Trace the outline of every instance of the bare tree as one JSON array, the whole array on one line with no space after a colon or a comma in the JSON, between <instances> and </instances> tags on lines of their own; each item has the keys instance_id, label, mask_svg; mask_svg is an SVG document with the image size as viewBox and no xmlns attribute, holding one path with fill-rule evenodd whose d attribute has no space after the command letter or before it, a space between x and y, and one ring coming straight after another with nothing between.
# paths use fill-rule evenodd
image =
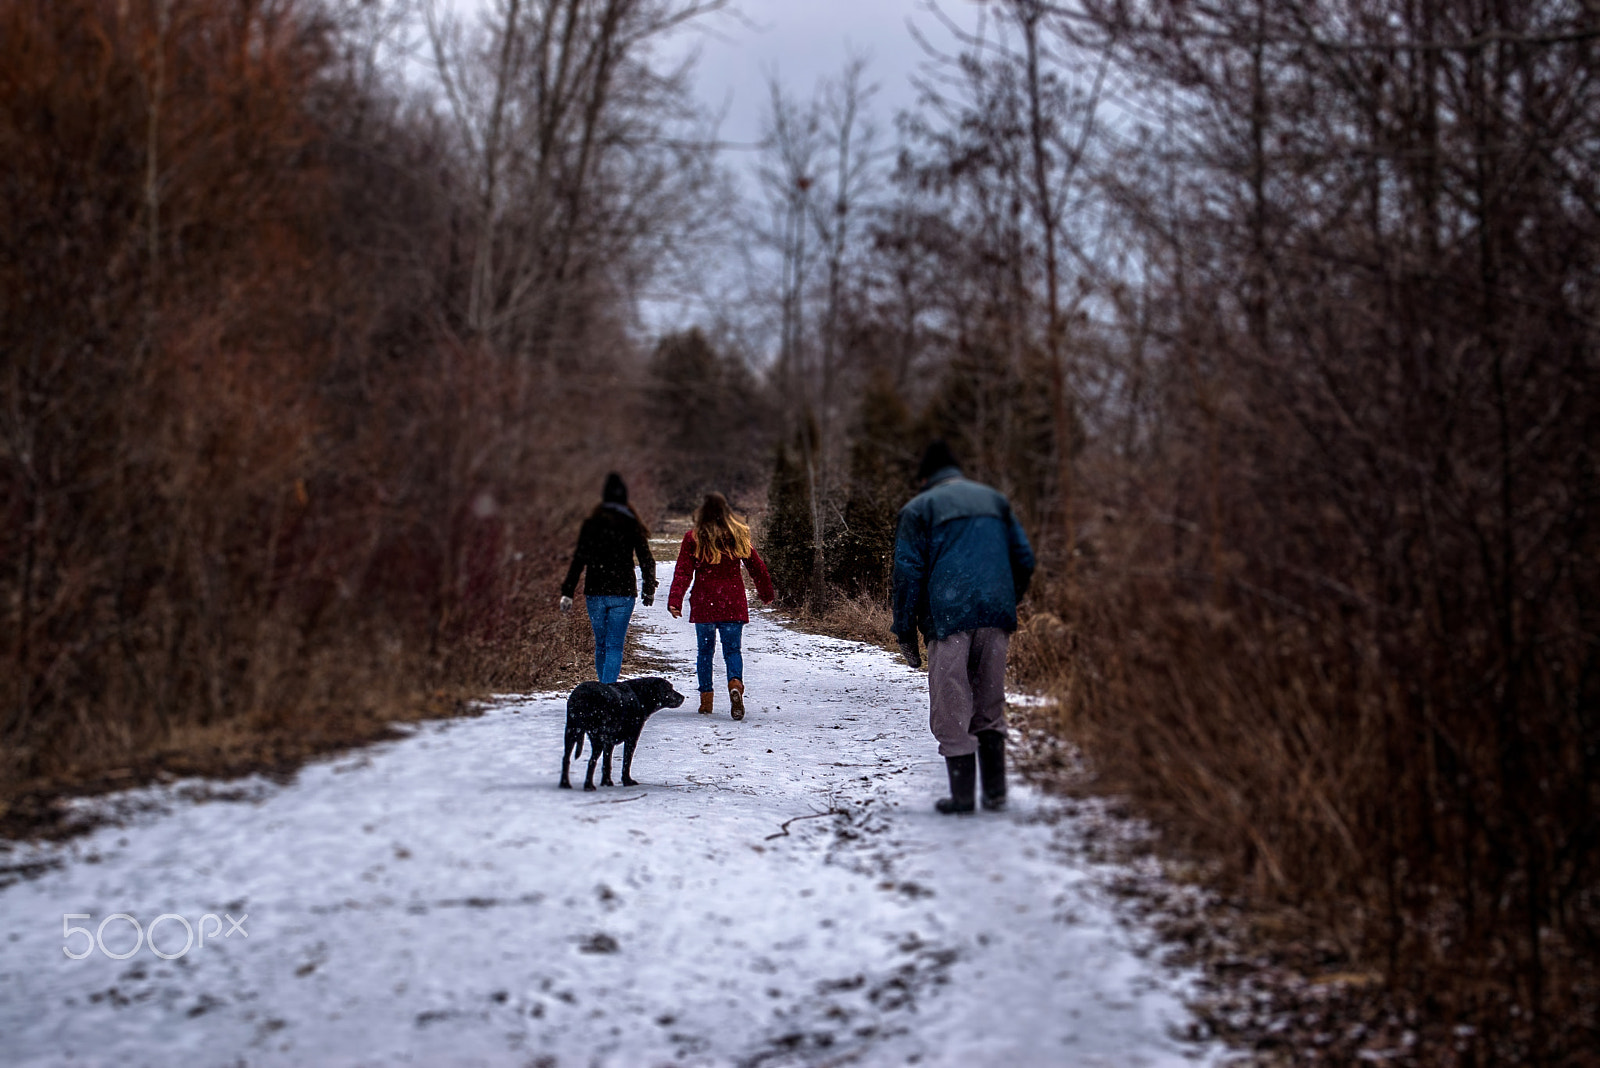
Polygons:
<instances>
[{"instance_id":1,"label":"bare tree","mask_svg":"<svg viewBox=\"0 0 1600 1068\"><path fill-rule=\"evenodd\" d=\"M831 182L822 195L808 200L809 217L825 250L826 294L822 316L822 348L819 371L818 416L822 436L831 439L836 422L843 292L854 248L857 221L881 186L883 154L877 143L879 133L869 110L878 86L865 82L869 61L865 55L850 56L839 75L823 84L819 107L823 137L826 141Z\"/></svg>"},{"instance_id":2,"label":"bare tree","mask_svg":"<svg viewBox=\"0 0 1600 1068\"><path fill-rule=\"evenodd\" d=\"M563 625L549 607L555 543L610 463L627 464L641 436L636 395L614 387L614 371L643 361L629 332L650 266L699 211L709 154L696 139L672 137L698 122L682 67L661 65L650 46L716 4L659 0L508 0L475 32L429 8L422 30L443 72L438 86L404 79L404 7L367 0L147 0L19 0L0 5L0 136L9 166L0 199L0 404L0 804L34 777L95 768L148 767L172 746L219 729L288 755L359 738L441 681L527 680L563 658Z\"/></svg>"},{"instance_id":3,"label":"bare tree","mask_svg":"<svg viewBox=\"0 0 1600 1068\"><path fill-rule=\"evenodd\" d=\"M474 230L462 318L465 328L507 352L546 356L568 295L590 283L637 234L639 200L660 195L663 174L684 173L686 182L705 169L696 145L659 139L653 128L689 112L683 70L664 75L649 68L649 46L673 31L726 5L726 0L499 0L483 25L471 28L430 0L424 10L435 63L469 167L467 208ZM665 157L674 165L640 170L637 164L646 156ZM630 172L647 184L627 189L615 185Z\"/></svg>"},{"instance_id":4,"label":"bare tree","mask_svg":"<svg viewBox=\"0 0 1600 1068\"><path fill-rule=\"evenodd\" d=\"M1218 694L1260 691L1260 707L1293 714L1240 718L1241 736L1201 756L1193 722L1178 730L1168 754L1194 753L1193 765L1227 763L1261 800L1237 821L1276 829L1251 848L1250 866L1286 893L1315 887L1362 902L1370 921L1351 938L1386 962L1395 983L1452 1005L1490 1034L1521 1032L1536 1058L1560 1060L1565 992L1587 966L1565 946L1592 944L1595 916L1563 908L1598 872L1572 860L1595 840L1569 817L1597 780L1594 762L1563 761L1554 754L1596 744L1578 687L1554 683L1595 662L1594 644L1578 637L1597 576L1581 556L1592 542L1590 446L1567 434L1595 422L1593 280L1600 243L1594 214L1597 16L1587 5L1553 2L1504 8L1447 0L1407 3L1086 3L1050 7L1048 28L1061 41L1112 56L1136 109L1169 119L1163 164L1105 176L1108 193L1166 254L1138 273L1170 310L1154 329L1169 383L1158 509L1200 539L1172 555L1177 597L1198 586L1240 620L1234 640L1295 633L1278 678L1327 675L1333 702L1265 696L1281 686L1226 655L1212 669ZM1517 1011L1504 1015L1463 988L1498 982ZM1149 686L1150 711L1196 699ZM1291 780L1307 763L1326 762L1326 786ZM1218 819L1231 803L1219 793L1195 807ZM1272 761L1249 754L1268 735L1284 757ZM1488 960L1501 952L1512 965L1494 978ZM1478 1057L1512 1056L1486 1039ZM1287 821L1296 804L1321 815Z\"/></svg>"},{"instance_id":5,"label":"bare tree","mask_svg":"<svg viewBox=\"0 0 1600 1068\"><path fill-rule=\"evenodd\" d=\"M758 177L775 222L764 234L764 243L778 254L780 327L778 382L787 396L800 398L793 430L806 476L812 547L810 582L812 602L822 604L828 595L826 549L837 456L843 452L839 436L841 333L844 297L858 242L857 218L879 186L883 159L869 108L877 89L866 81L868 59L853 55L838 76L824 81L813 98L803 102L788 96L775 76L769 79L770 100ZM808 330L811 303L820 299L815 343ZM820 296L813 293L812 272L819 259L823 273Z\"/></svg>"}]
</instances>

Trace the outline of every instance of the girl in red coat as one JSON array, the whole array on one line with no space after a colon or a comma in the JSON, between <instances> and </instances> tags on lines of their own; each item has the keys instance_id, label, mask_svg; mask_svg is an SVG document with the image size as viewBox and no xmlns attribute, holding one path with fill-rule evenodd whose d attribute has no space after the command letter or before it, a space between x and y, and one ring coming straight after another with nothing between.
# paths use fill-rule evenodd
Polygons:
<instances>
[{"instance_id":1,"label":"girl in red coat","mask_svg":"<svg viewBox=\"0 0 1600 1068\"><path fill-rule=\"evenodd\" d=\"M752 543L749 526L733 513L722 493L711 493L705 498L681 544L669 596L668 611L676 618L681 618L683 598L690 589L691 621L695 624L698 650L697 669L702 715L713 711L713 664L716 642L720 635L728 679L732 719L741 721L744 716L741 642L743 625L748 622L748 605L740 564L748 569L763 603L772 603L774 591L768 570Z\"/></svg>"}]
</instances>

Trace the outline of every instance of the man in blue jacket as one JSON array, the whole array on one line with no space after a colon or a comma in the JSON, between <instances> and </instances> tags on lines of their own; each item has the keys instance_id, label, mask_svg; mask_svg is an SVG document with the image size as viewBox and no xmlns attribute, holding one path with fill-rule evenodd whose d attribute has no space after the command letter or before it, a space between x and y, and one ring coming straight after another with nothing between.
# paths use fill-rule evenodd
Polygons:
<instances>
[{"instance_id":1,"label":"man in blue jacket","mask_svg":"<svg viewBox=\"0 0 1600 1068\"><path fill-rule=\"evenodd\" d=\"M1029 584L1036 563L1031 547L1004 494L964 478L947 443L935 440L925 451L917 476L924 489L900 511L893 574L893 632L910 666L921 667L916 630L925 636L928 652L931 729L947 762L951 796L935 803L941 813L973 812L976 779L981 765L984 808L999 809L1005 805L1005 670L1009 636L1017 628L1017 604Z\"/></svg>"}]
</instances>

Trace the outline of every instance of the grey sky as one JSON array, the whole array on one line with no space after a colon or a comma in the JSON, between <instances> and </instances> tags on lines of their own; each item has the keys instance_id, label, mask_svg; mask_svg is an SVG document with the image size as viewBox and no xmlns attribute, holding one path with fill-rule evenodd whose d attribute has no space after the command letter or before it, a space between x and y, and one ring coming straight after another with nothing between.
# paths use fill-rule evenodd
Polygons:
<instances>
[{"instance_id":1,"label":"grey sky","mask_svg":"<svg viewBox=\"0 0 1600 1068\"><path fill-rule=\"evenodd\" d=\"M714 15L681 36L671 47L698 50L695 78L698 96L712 111L724 114L719 133L724 144L755 146L769 102L768 78L775 74L791 96L808 99L823 79L837 76L853 53L868 55L867 81L878 86L868 117L880 128L884 146L892 139L894 113L915 103L912 76L928 57L907 26L912 20L934 45L951 45L949 33L928 9L928 0L735 0L736 12ZM644 319L656 332L702 320L710 311L701 301L718 291L722 309L754 306L730 295L755 281L744 270L745 263L730 249L727 256L713 257L700 265L698 285L706 288L693 297L687 291L645 300ZM970 0L938 0L944 13L972 26L980 6ZM756 152L730 148L722 160L736 176L748 176L756 161ZM747 196L754 191L742 180Z\"/></svg>"},{"instance_id":2,"label":"grey sky","mask_svg":"<svg viewBox=\"0 0 1600 1068\"><path fill-rule=\"evenodd\" d=\"M766 79L774 71L792 94L806 97L821 79L837 74L852 51L870 54L869 78L881 86L875 109L886 127L895 111L915 102L910 79L924 55L906 26L914 19L935 42L946 38L922 0L738 0L740 19L721 14L692 36L701 53L697 79L700 96L714 108L728 107L721 134L729 141L755 141L760 135L760 118L767 101ZM945 10L970 20L975 5L969 0L942 0Z\"/></svg>"}]
</instances>

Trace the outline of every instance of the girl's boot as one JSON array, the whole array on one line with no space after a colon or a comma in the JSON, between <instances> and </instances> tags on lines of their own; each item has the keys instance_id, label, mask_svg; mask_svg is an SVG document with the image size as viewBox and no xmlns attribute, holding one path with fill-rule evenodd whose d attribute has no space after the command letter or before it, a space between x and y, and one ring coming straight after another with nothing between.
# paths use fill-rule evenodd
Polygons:
<instances>
[{"instance_id":1,"label":"girl's boot","mask_svg":"<svg viewBox=\"0 0 1600 1068\"><path fill-rule=\"evenodd\" d=\"M713 711L713 691L702 691L700 694L700 705L698 710L700 714L711 714Z\"/></svg>"},{"instance_id":2,"label":"girl's boot","mask_svg":"<svg viewBox=\"0 0 1600 1068\"><path fill-rule=\"evenodd\" d=\"M734 721L742 720L744 716L744 685L741 679L729 679L728 685L731 705L731 716Z\"/></svg>"}]
</instances>

